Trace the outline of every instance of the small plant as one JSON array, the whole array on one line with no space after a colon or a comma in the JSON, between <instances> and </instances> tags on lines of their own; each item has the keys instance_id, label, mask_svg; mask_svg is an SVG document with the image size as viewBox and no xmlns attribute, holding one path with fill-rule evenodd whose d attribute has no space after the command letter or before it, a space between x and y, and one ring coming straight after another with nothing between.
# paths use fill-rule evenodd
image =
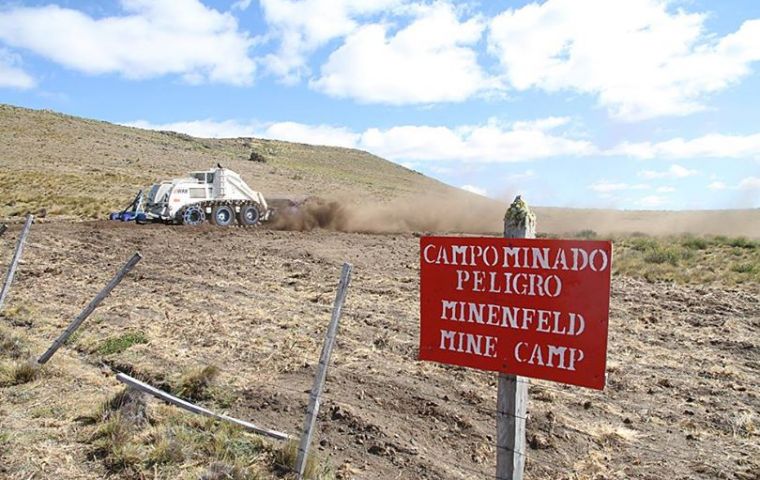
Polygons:
<instances>
[{"instance_id":1,"label":"small plant","mask_svg":"<svg viewBox=\"0 0 760 480\"><path fill-rule=\"evenodd\" d=\"M104 356L123 352L134 345L148 343L147 337L141 332L135 332L133 333L126 333L119 336L106 339L97 349L97 353L104 355Z\"/></svg>"},{"instance_id":2,"label":"small plant","mask_svg":"<svg viewBox=\"0 0 760 480\"><path fill-rule=\"evenodd\" d=\"M178 385L175 390L177 395L183 398L197 401L210 399L209 388L219 373L219 368L211 364L207 366L193 369L188 371L181 377Z\"/></svg>"}]
</instances>

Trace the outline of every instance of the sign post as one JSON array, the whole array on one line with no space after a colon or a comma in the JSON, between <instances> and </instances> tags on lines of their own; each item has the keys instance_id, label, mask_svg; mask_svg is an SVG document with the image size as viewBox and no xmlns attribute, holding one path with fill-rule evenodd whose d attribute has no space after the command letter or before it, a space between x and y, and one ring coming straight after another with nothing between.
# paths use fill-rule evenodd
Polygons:
<instances>
[{"instance_id":1,"label":"sign post","mask_svg":"<svg viewBox=\"0 0 760 480\"><path fill-rule=\"evenodd\" d=\"M526 421L528 396L528 383L527 378L521 378L515 375L499 373L497 396L497 455L496 480L522 480L525 466ZM535 238L536 220L535 215L518 195L506 212L504 220L504 238Z\"/></svg>"},{"instance_id":2,"label":"sign post","mask_svg":"<svg viewBox=\"0 0 760 480\"><path fill-rule=\"evenodd\" d=\"M497 400L497 480L522 480L525 463L525 433L528 377L599 389L604 389L608 327L612 247L609 241L535 239L535 217L521 198L517 197L506 213L504 237L421 237L420 242L420 359L496 372L500 373Z\"/></svg>"}]
</instances>

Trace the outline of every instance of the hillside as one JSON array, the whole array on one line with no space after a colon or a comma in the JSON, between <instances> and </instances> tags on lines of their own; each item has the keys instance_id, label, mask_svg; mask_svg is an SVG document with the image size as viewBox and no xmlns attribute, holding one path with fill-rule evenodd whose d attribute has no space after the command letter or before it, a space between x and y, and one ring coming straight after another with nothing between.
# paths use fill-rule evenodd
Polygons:
<instances>
[{"instance_id":1,"label":"hillside","mask_svg":"<svg viewBox=\"0 0 760 480\"><path fill-rule=\"evenodd\" d=\"M339 197L361 194L374 201L423 192L444 193L452 188L363 151L248 138L216 140L195 138L181 134L137 129L45 111L38 111L3 105L0 109L0 163L5 167L0 175L0 188L12 199L0 208L0 217L13 216L23 211L47 208L49 214L96 218L128 201L137 189L161 179L176 177L192 170L206 169L218 162L240 173L254 186L268 195L288 194ZM264 157L265 163L249 161L252 151Z\"/></svg>"},{"instance_id":2,"label":"hillside","mask_svg":"<svg viewBox=\"0 0 760 480\"><path fill-rule=\"evenodd\" d=\"M0 218L19 217L45 209L49 218L103 219L109 211L121 208L132 199L137 190L159 180L179 176L189 171L206 169L218 162L240 173L255 188L272 197L301 197L313 195L339 201L345 206L353 220L348 226L353 230L370 231L448 230L468 232L498 232L505 205L452 187L366 152L344 148L317 146L251 138L225 139L200 139L181 134L137 129L50 112L0 105ZM539 231L558 234L588 229L604 234L639 232L658 234L687 232L760 237L760 209L726 211L664 212L565 209L538 207ZM263 163L249 160L254 152L264 159Z\"/></svg>"}]
</instances>

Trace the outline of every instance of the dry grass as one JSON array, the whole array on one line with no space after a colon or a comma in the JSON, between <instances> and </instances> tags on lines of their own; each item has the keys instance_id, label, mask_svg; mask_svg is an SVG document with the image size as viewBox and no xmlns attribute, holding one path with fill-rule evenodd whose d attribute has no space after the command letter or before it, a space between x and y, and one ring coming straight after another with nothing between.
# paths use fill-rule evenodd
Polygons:
<instances>
[{"instance_id":1,"label":"dry grass","mask_svg":"<svg viewBox=\"0 0 760 480\"><path fill-rule=\"evenodd\" d=\"M181 398L196 401L206 400L210 398L210 388L214 380L218 377L220 370L214 365L208 365L203 367L197 367L189 370L183 374L179 380L178 384L174 389L175 393Z\"/></svg>"},{"instance_id":2,"label":"dry grass","mask_svg":"<svg viewBox=\"0 0 760 480\"><path fill-rule=\"evenodd\" d=\"M115 409L105 416L99 411L89 417L101 415L101 420L93 426L91 436L86 440L92 447L92 454L102 461L108 471L121 478L143 478L158 473L160 478L209 478L251 479L264 478L263 473L271 463L271 447L257 437L248 434L236 427L183 413L170 406L158 405L148 407L149 422L137 422L129 415ZM105 404L111 406L114 402L110 401Z\"/></svg>"},{"instance_id":3,"label":"dry grass","mask_svg":"<svg viewBox=\"0 0 760 480\"><path fill-rule=\"evenodd\" d=\"M282 444L279 448L275 450L273 459L275 467L284 473L290 473L295 471L298 454L299 441L295 440L291 440ZM336 476L329 465L321 463L319 458L312 451L306 462L304 470L304 478L316 480L330 480Z\"/></svg>"}]
</instances>

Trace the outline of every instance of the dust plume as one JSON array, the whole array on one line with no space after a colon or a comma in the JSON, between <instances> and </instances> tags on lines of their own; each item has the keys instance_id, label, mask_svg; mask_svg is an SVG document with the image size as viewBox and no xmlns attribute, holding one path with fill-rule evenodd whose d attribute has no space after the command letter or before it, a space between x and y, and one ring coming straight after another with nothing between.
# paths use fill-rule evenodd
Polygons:
<instances>
[{"instance_id":1,"label":"dust plume","mask_svg":"<svg viewBox=\"0 0 760 480\"><path fill-rule=\"evenodd\" d=\"M316 229L349 232L375 233L442 232L481 234L495 234L501 232L503 219L508 203L465 194L447 196L430 194L413 196L386 202L369 202L352 199L330 200L314 197L298 202L287 200L277 201L275 207L276 212L270 228L281 230L310 231ZM760 209L748 210L678 211L633 211L602 209L582 209L547 207L535 207L538 232L548 234L571 235L583 230L591 230L600 235L628 234L641 231L650 235L667 235L680 234L746 236L750 238L760 238Z\"/></svg>"},{"instance_id":2,"label":"dust plume","mask_svg":"<svg viewBox=\"0 0 760 480\"><path fill-rule=\"evenodd\" d=\"M470 196L444 197L437 195L416 196L384 203L353 203L349 201L328 200L312 197L300 203L294 202L279 206L272 225L272 229L306 231L317 228L348 232L381 233L398 233L419 231L428 232L491 233L500 231L505 207L495 202Z\"/></svg>"}]
</instances>

